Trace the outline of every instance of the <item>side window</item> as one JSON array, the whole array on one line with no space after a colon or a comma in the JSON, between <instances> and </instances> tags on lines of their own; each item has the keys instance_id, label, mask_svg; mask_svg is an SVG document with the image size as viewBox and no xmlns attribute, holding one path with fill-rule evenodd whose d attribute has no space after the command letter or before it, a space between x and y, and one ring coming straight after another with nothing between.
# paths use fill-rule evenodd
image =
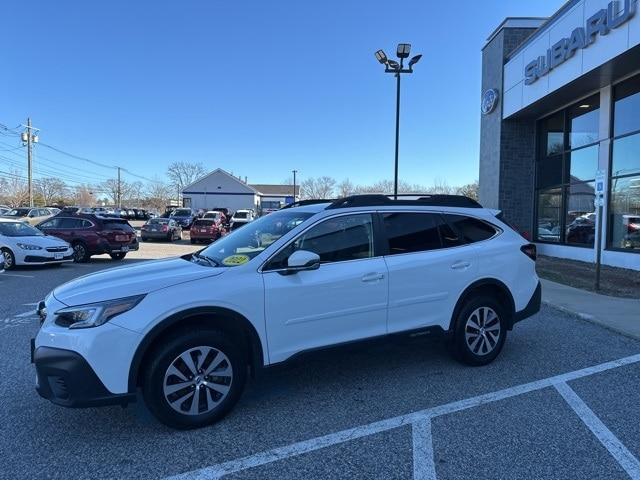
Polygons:
<instances>
[{"instance_id":1,"label":"side window","mask_svg":"<svg viewBox=\"0 0 640 480\"><path fill-rule=\"evenodd\" d=\"M62 218L61 220L60 218L60 223L59 228L66 229L72 229L79 228L80 226L80 221L79 219L69 218Z\"/></svg>"},{"instance_id":2,"label":"side window","mask_svg":"<svg viewBox=\"0 0 640 480\"><path fill-rule=\"evenodd\" d=\"M40 228L45 229L53 229L58 228L60 222L60 218L54 218L45 222L40 225Z\"/></svg>"},{"instance_id":3,"label":"side window","mask_svg":"<svg viewBox=\"0 0 640 480\"><path fill-rule=\"evenodd\" d=\"M282 250L270 261L264 270L270 270L282 268L286 268L288 257L297 250L306 250L319 254L322 263L329 263L360 259L370 258L374 256L374 243L372 218L370 214L358 214L354 215L347 215L330 218L311 228Z\"/></svg>"},{"instance_id":4,"label":"side window","mask_svg":"<svg viewBox=\"0 0 640 480\"><path fill-rule=\"evenodd\" d=\"M81 224L81 228L89 228L93 226L93 225L90 221L86 220L82 220Z\"/></svg>"},{"instance_id":5,"label":"side window","mask_svg":"<svg viewBox=\"0 0 640 480\"><path fill-rule=\"evenodd\" d=\"M442 246L440 238L439 227L441 220L439 214L425 213L397 212L399 213L387 213L383 215L383 222L386 234L389 244L389 253L393 255L438 249Z\"/></svg>"},{"instance_id":6,"label":"side window","mask_svg":"<svg viewBox=\"0 0 640 480\"><path fill-rule=\"evenodd\" d=\"M464 243L472 243L486 240L494 236L497 232L496 228L483 221L474 218L458 215L447 214L443 216L449 224L459 235Z\"/></svg>"}]
</instances>

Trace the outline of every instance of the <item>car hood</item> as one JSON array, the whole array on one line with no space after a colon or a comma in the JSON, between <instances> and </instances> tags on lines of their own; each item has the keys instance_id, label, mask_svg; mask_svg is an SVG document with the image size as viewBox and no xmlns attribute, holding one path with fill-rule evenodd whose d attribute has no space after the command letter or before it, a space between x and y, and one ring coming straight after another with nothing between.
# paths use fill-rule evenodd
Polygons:
<instances>
[{"instance_id":1,"label":"car hood","mask_svg":"<svg viewBox=\"0 0 640 480\"><path fill-rule=\"evenodd\" d=\"M53 291L53 295L61 302L69 306L73 306L144 294L174 285L182 283L222 274L228 268L202 266L180 258L173 258L163 260L147 261L124 267L109 269L80 277L58 287Z\"/></svg>"},{"instance_id":2,"label":"car hood","mask_svg":"<svg viewBox=\"0 0 640 480\"><path fill-rule=\"evenodd\" d=\"M36 245L43 248L52 247L68 246L68 243L58 238L53 236L44 235L42 236L29 236L7 237L3 237L9 242L14 244L19 243L29 244Z\"/></svg>"}]
</instances>

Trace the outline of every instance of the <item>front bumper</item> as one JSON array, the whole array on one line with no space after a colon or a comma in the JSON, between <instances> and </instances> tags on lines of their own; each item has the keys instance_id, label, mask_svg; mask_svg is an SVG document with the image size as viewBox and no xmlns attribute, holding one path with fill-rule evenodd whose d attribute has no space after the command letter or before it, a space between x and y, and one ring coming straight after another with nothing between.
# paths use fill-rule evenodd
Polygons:
<instances>
[{"instance_id":1,"label":"front bumper","mask_svg":"<svg viewBox=\"0 0 640 480\"><path fill-rule=\"evenodd\" d=\"M73 254L71 253L70 255L66 255L61 259L56 259L55 257L51 256L26 255L23 260L25 264L34 265L39 265L60 263L71 262L73 261Z\"/></svg>"},{"instance_id":2,"label":"front bumper","mask_svg":"<svg viewBox=\"0 0 640 480\"><path fill-rule=\"evenodd\" d=\"M542 288L539 280L537 286L530 300L527 305L523 310L514 313L512 325L519 322L539 312L541 307L541 300Z\"/></svg>"},{"instance_id":3,"label":"front bumper","mask_svg":"<svg viewBox=\"0 0 640 480\"><path fill-rule=\"evenodd\" d=\"M109 405L126 405L136 400L136 395L132 393L116 394L109 392L91 367L83 357L77 353L69 350L41 346L36 349L32 342L32 354L37 373L36 390L40 396L58 405L69 407L91 407Z\"/></svg>"}]
</instances>

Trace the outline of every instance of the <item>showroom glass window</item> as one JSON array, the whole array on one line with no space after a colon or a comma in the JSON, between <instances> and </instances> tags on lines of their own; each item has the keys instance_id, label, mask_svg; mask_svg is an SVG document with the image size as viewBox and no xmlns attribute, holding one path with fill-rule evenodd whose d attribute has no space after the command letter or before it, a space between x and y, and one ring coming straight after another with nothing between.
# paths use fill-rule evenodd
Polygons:
<instances>
[{"instance_id":1,"label":"showroom glass window","mask_svg":"<svg viewBox=\"0 0 640 480\"><path fill-rule=\"evenodd\" d=\"M613 124L612 131L613 139L612 143L609 190L608 248L640 252L640 75L617 85L614 89Z\"/></svg>"},{"instance_id":2,"label":"showroom glass window","mask_svg":"<svg viewBox=\"0 0 640 480\"><path fill-rule=\"evenodd\" d=\"M582 246L593 247L595 234L594 193L594 178L598 166L599 96L595 95L577 103L540 121L538 131L540 135L536 173L536 210L537 214L536 229L536 241Z\"/></svg>"}]
</instances>

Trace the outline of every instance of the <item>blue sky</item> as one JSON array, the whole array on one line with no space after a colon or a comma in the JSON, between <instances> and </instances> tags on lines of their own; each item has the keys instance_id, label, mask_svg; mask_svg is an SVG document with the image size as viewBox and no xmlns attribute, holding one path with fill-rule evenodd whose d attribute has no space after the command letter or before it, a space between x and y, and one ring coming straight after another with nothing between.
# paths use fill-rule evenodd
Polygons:
<instances>
[{"instance_id":1,"label":"blue sky","mask_svg":"<svg viewBox=\"0 0 640 480\"><path fill-rule=\"evenodd\" d=\"M208 170L220 167L258 183L283 182L295 167L302 177L326 175L362 184L393 177L395 85L393 76L384 73L372 54L380 48L392 54L398 41L412 43L412 54L424 54L413 75L403 77L401 125L400 177L412 183L432 184L436 178L455 186L477 179L478 163L481 50L487 36L507 16L548 16L561 7L562 0L459 0L443 11L443 3L430 0L397 2L330 0L314 1L128 1L14 1L0 21L3 55L0 83L0 123L14 127L31 116L43 142L102 163L120 165L147 177L162 177L169 163L179 160L203 162ZM55 171L57 164L69 179L84 181L94 173L102 180L113 172L37 147L42 156L41 171ZM0 156L0 171L10 166L3 158L19 159L20 150ZM0 137L0 141L17 145L12 138Z\"/></svg>"}]
</instances>

